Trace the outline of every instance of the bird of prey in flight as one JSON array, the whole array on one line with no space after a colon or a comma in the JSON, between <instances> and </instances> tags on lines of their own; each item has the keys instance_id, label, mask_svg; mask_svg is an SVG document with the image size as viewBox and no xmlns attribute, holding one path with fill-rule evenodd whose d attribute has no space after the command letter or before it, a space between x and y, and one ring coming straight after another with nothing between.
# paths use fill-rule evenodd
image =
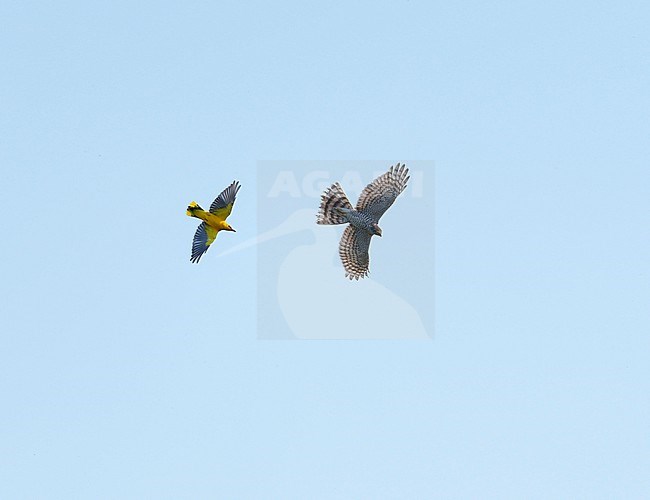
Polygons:
<instances>
[{"instance_id":1,"label":"bird of prey in flight","mask_svg":"<svg viewBox=\"0 0 650 500\"><path fill-rule=\"evenodd\" d=\"M327 189L322 196L320 208L317 218L317 224L326 225L349 224L344 231L339 247L339 254L347 276L350 280L364 278L369 274L369 248L372 236L382 236L382 231L378 224L379 220L406 188L409 178L409 171L404 164L398 164L376 179L363 190L355 208L353 208L341 186L338 182Z\"/></svg>"},{"instance_id":2,"label":"bird of prey in flight","mask_svg":"<svg viewBox=\"0 0 650 500\"><path fill-rule=\"evenodd\" d=\"M235 181L228 187L215 199L207 212L202 209L196 202L192 201L187 208L186 215L200 219L203 221L198 227L194 236L190 261L194 263L198 263L203 254L207 251L216 238L218 232L222 230L236 232L226 221L227 217L231 214L236 197L241 186L238 181Z\"/></svg>"}]
</instances>

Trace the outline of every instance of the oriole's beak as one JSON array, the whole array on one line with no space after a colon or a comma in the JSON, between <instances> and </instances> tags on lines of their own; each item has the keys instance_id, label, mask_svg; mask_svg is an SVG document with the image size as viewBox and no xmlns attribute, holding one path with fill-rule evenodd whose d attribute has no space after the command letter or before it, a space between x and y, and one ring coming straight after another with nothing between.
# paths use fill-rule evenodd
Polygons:
<instances>
[{"instance_id":1,"label":"oriole's beak","mask_svg":"<svg viewBox=\"0 0 650 500\"><path fill-rule=\"evenodd\" d=\"M230 229L232 232L236 232L236 230L235 229L231 227Z\"/></svg>"}]
</instances>

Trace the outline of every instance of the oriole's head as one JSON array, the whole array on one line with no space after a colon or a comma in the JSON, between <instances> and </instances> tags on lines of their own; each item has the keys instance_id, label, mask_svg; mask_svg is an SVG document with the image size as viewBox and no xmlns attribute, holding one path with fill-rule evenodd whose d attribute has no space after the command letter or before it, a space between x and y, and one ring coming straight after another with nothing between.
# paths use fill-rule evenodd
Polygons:
<instances>
[{"instance_id":1,"label":"oriole's head","mask_svg":"<svg viewBox=\"0 0 650 500\"><path fill-rule=\"evenodd\" d=\"M228 223L225 229L227 231L235 232L237 231L233 228Z\"/></svg>"},{"instance_id":2,"label":"oriole's head","mask_svg":"<svg viewBox=\"0 0 650 500\"><path fill-rule=\"evenodd\" d=\"M374 236L375 235L376 235L380 237L382 236L382 231L378 224L374 223L372 226Z\"/></svg>"}]
</instances>

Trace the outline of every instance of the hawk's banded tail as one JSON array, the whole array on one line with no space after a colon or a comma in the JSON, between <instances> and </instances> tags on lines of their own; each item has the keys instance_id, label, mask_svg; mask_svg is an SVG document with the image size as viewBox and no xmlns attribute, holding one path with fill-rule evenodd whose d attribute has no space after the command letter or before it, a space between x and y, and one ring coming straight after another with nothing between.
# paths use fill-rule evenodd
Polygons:
<instances>
[{"instance_id":1,"label":"hawk's banded tail","mask_svg":"<svg viewBox=\"0 0 650 500\"><path fill-rule=\"evenodd\" d=\"M319 212L317 216L317 223L323 225L330 225L343 224L349 222L344 212L339 209L353 210L353 208L339 183L335 183L325 191L321 198L321 203Z\"/></svg>"}]
</instances>

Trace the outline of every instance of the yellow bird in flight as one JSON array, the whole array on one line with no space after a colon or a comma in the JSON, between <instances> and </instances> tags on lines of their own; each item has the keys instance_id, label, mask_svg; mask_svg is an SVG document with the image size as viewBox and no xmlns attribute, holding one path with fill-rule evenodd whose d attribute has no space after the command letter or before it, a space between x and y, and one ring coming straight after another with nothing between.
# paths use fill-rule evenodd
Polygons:
<instances>
[{"instance_id":1,"label":"yellow bird in flight","mask_svg":"<svg viewBox=\"0 0 650 500\"><path fill-rule=\"evenodd\" d=\"M236 232L226 221L227 217L231 214L234 203L238 192L241 186L238 181L234 181L231 185L224 190L213 202L208 212L204 211L197 203L193 201L189 204L186 214L189 216L201 219L203 221L197 229L193 240L191 262L198 263L203 254L207 251L216 238L218 232L222 230Z\"/></svg>"}]
</instances>

